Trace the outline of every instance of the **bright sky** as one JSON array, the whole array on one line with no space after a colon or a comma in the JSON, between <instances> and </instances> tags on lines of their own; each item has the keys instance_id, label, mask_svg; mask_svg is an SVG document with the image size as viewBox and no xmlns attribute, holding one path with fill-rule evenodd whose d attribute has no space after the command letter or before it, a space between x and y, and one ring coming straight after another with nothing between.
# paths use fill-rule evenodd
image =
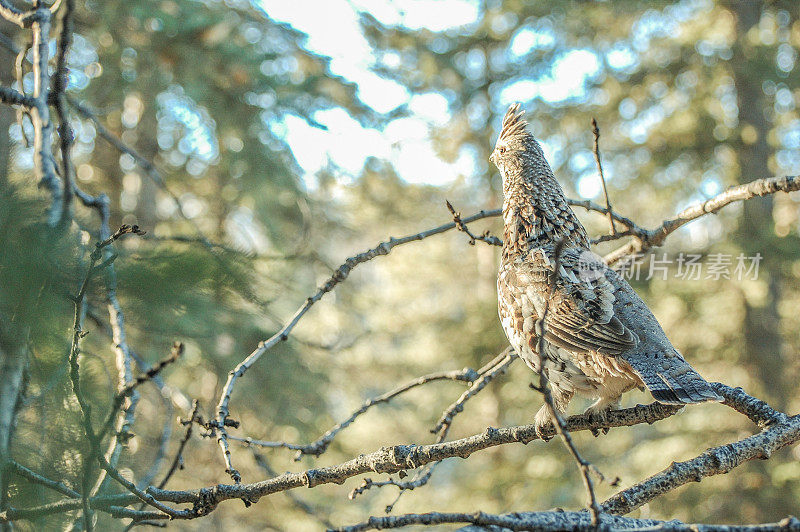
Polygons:
<instances>
[{"instance_id":1,"label":"bright sky","mask_svg":"<svg viewBox=\"0 0 800 532\"><path fill-rule=\"evenodd\" d=\"M344 179L358 174L368 156L390 161L406 182L445 185L460 176L471 176L475 170L474 158L466 151L452 164L442 161L435 153L428 133L433 125L446 124L450 118L447 99L436 93L410 95L405 88L370 71L375 59L358 23L359 10L366 11L385 24L401 24L413 29L425 28L438 31L475 22L480 15L480 2L469 0L291 0L260 0L265 12L275 20L287 23L308 36L307 47L312 51L331 57L331 70L358 85L358 98L377 111L386 112L408 102L413 116L390 122L383 131L363 128L343 110L318 112L313 119L327 127L328 131L313 127L300 117L287 116L282 124L276 124L276 131L285 136L305 174L304 179L308 188L313 189L316 184L315 174L330 161L342 169ZM551 75L539 80L511 80L499 96L501 106L517 101L529 101L537 97L552 103L582 95L586 79L596 75L600 69L600 61L595 53L580 48L564 55L554 63ZM555 44L555 36L550 29L521 28L510 41L508 53L511 58L522 56L535 48L552 48ZM622 49L615 51L609 62L623 69L633 55ZM597 192L587 179L587 186L579 191L592 198Z\"/></svg>"},{"instance_id":2,"label":"bright sky","mask_svg":"<svg viewBox=\"0 0 800 532\"><path fill-rule=\"evenodd\" d=\"M331 71L357 84L360 100L379 112L387 112L408 102L414 117L392 121L382 132L363 128L343 110L330 110L317 113L313 118L327 127L328 131L315 128L299 117L287 116L282 128L298 162L306 173L304 177L307 186L313 190L316 182L314 174L330 161L339 166L346 175L357 176L367 156L371 156L391 162L403 179L412 183L444 184L472 172L473 161L465 155L452 164L444 163L434 152L428 133L432 125L444 125L450 117L446 98L436 93L411 95L405 88L370 71L375 59L358 22L359 10L366 10L383 23L404 25L411 28L425 27L437 31L474 22L478 15L477 3L469 0L329 0L322 2L315 0L261 0L261 4L271 18L289 24L308 35L307 46L311 51L331 57Z\"/></svg>"}]
</instances>

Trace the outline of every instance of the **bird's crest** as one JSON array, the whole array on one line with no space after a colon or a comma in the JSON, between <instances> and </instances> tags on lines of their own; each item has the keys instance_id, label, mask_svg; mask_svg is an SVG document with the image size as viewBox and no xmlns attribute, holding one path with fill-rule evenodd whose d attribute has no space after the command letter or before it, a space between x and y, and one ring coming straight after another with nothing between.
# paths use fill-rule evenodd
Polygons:
<instances>
[{"instance_id":1,"label":"bird's crest","mask_svg":"<svg viewBox=\"0 0 800 532\"><path fill-rule=\"evenodd\" d=\"M523 119L524 111L520 111L520 103L514 103L509 108L503 119L501 131L498 140L510 139L514 137L521 136L526 134L527 121Z\"/></svg>"}]
</instances>

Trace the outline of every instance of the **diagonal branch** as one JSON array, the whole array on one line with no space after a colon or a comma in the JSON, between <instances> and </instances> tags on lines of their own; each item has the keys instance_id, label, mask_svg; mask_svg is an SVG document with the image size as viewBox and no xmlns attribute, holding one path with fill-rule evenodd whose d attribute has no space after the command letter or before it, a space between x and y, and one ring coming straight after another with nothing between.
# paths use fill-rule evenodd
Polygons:
<instances>
[{"instance_id":1,"label":"diagonal branch","mask_svg":"<svg viewBox=\"0 0 800 532\"><path fill-rule=\"evenodd\" d=\"M554 251L553 268L549 275L549 289L544 301L544 309L536 324L538 335L539 384L536 389L544 396L545 404L556 430L568 451L576 463L581 474L588 498L588 506L591 517L591 526L596 529L601 525L601 510L597 502L593 481L590 476L593 466L586 460L582 456L577 449L566 426L565 422L556 406L553 396L547 368L545 366L546 361L545 348L546 321L551 301L558 282L561 255L567 240L563 238L557 244Z\"/></svg>"},{"instance_id":2,"label":"diagonal branch","mask_svg":"<svg viewBox=\"0 0 800 532\"><path fill-rule=\"evenodd\" d=\"M436 443L442 443L446 438L455 416L462 412L465 403L481 391L496 377L504 374L507 368L518 358L509 346L482 368L478 372L479 377L474 380L466 391L462 393L460 397L445 410L436 425L430 432L437 434ZM436 468L442 462L433 462L416 472L413 478L407 481L390 479L383 481L374 481L369 478L364 479L361 485L350 492L349 498L353 499L357 496L372 488L379 488L387 486L396 486L399 491L394 501L385 507L386 513L390 513L405 491L413 490L427 484ZM404 477L404 472L400 472L400 479Z\"/></svg>"},{"instance_id":3,"label":"diagonal branch","mask_svg":"<svg viewBox=\"0 0 800 532\"><path fill-rule=\"evenodd\" d=\"M674 462L664 470L614 495L602 504L603 511L619 515L627 514L660 495L690 482L698 482L706 477L727 473L745 462L755 459L767 459L776 451L800 440L800 415L796 415L772 426L762 432L735 442L709 449L696 458L682 462Z\"/></svg>"},{"instance_id":4,"label":"diagonal branch","mask_svg":"<svg viewBox=\"0 0 800 532\"><path fill-rule=\"evenodd\" d=\"M741 185L732 187L708 200L691 205L670 219L664 220L660 226L635 236L632 241L605 256L604 259L608 264L612 264L629 255L644 252L654 247L662 245L667 236L688 223L711 213L715 213L721 209L733 203L780 192L791 192L800 190L800 176L784 176L759 179Z\"/></svg>"},{"instance_id":5,"label":"diagonal branch","mask_svg":"<svg viewBox=\"0 0 800 532\"><path fill-rule=\"evenodd\" d=\"M464 369L435 373L419 377L406 384L366 401L345 420L337 424L315 441L306 445L299 445L281 441L263 441L250 438L241 438L229 435L229 439L239 441L248 446L256 446L270 448L286 448L298 451L295 457L295 461L299 461L303 455L319 456L324 453L337 435L373 406L390 401L400 395L419 386L432 382L443 380L453 380L471 383L478 379L479 374L469 367Z\"/></svg>"},{"instance_id":6,"label":"diagonal branch","mask_svg":"<svg viewBox=\"0 0 800 532\"><path fill-rule=\"evenodd\" d=\"M469 244L474 246L476 241L482 241L495 246L502 246L502 240L494 236L487 230L481 235L476 235L472 233L464 222L461 217L461 213L456 211L452 204L447 200L445 200L446 205L453 218L453 220L458 230L465 233L469 238Z\"/></svg>"},{"instance_id":7,"label":"diagonal branch","mask_svg":"<svg viewBox=\"0 0 800 532\"><path fill-rule=\"evenodd\" d=\"M288 339L289 335L297 324L316 302L346 279L354 268L379 256L388 255L395 247L424 239L447 231L456 227L455 221L429 230L400 238L391 238L370 249L347 259L318 290L315 294L307 299L284 326L268 340L264 341L230 373L221 394L217 409L216 426L218 443L222 451L227 472L236 483L240 482L242 476L232 465L226 427L238 423L229 419L229 402L237 379L245 374L248 369L265 353L277 344ZM466 223L499 214L499 210L483 211L462 220Z\"/></svg>"}]
</instances>

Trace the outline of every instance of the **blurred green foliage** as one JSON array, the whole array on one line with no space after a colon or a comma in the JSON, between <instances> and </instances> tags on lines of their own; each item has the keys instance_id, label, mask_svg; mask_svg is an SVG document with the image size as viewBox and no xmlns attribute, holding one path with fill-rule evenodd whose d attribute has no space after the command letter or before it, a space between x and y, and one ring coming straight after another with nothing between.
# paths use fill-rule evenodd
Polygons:
<instances>
[{"instance_id":1,"label":"blurred green foliage","mask_svg":"<svg viewBox=\"0 0 800 532\"><path fill-rule=\"evenodd\" d=\"M526 94L524 82L546 81L561 58L585 50L598 57L597 67L571 98L525 97L533 133L553 149L552 167L573 198L595 176L589 120L597 116L612 202L620 212L647 227L733 184L798 171L798 49L800 45L800 15L796 2L550 2L488 1L473 24L440 32L387 25L365 12L360 20L376 56L376 71L417 93L436 92L446 97L452 120L431 132L442 159L455 160L465 149L475 156L475 171L446 186L408 185L388 162L369 158L358 178L343 181L337 168L322 170L317 190L306 190L290 146L272 125L291 112L316 127L315 111L341 107L366 127L383 127L396 115L381 115L359 101L354 84L331 73L329 59L306 49L305 36L244 1L111 2L79 1L71 94L95 109L105 125L162 169L167 185L216 247L205 248L165 194L128 158L100 139L90 121L74 116L78 184L93 195L105 191L112 199L112 226L138 222L149 234L116 244L118 287L130 345L149 364L166 356L174 339L187 344L186 355L164 373L179 415L187 416L190 399L199 399L206 417L212 414L227 373L288 317L344 259L390 237L411 234L449 221L445 197L465 213L500 206L499 177L486 161L509 95ZM362 401L425 373L484 364L507 345L496 318L495 287L498 251L453 232L399 248L362 266L311 310L290 340L275 347L238 382L230 414L243 425L234 435L299 443L312 441L359 406ZM704 377L742 387L793 414L800 408L797 383L800 376L799 195L753 200L697 222L671 236L663 252L763 254L760 278L752 281L643 281L636 284L672 340ZM97 238L97 216L78 206L74 230L58 235L45 228L19 130L0 185L0 316L5 346L29 330L30 370L11 451L20 462L51 477L79 486L82 443L79 415L64 369L74 295L85 272L86 247ZM439 466L429 485L405 494L393 511L503 511L582 507L584 496L577 472L563 448L556 442L501 447ZM800 495L800 449L795 445L763 463L753 463L663 496L636 512L641 516L718 523L773 521L795 512ZM606 437L575 434L577 446L606 474L626 486L677 461L756 430L747 420L719 405L702 405L653 426L615 429ZM436 382L371 411L340 435L325 455L294 463L288 450L263 451L276 471L297 470L339 462L387 444L431 442L430 428L464 386ZM540 405L528 369L519 364L473 399L456 419L450 438L465 436L491 426L527 424ZM113 394L116 376L102 279L96 278L90 292L82 368L99 423ZM248 509L229 502L203 520L170 525L187 529L316 529L321 523L279 493ZM134 433L119 464L125 474L139 479L152 464L165 421L173 423L172 454L182 431L165 410L155 386L142 387ZM369 491L352 501L345 496L351 483L295 492L337 526L378 514L396 497L392 487ZM213 437L192 439L170 488L189 489L228 481ZM268 477L246 448L233 444L233 457L246 482ZM19 481L13 485L15 507L55 500L52 493ZM62 529L77 517L72 514L19 524L19 530ZM604 216L579 213L593 235L608 231ZM499 231L499 220L488 220L471 229ZM121 525L99 514L102 530ZM7 128L14 114L3 108L0 121ZM627 403L650 400L636 391ZM616 490L600 485L603 499Z\"/></svg>"}]
</instances>

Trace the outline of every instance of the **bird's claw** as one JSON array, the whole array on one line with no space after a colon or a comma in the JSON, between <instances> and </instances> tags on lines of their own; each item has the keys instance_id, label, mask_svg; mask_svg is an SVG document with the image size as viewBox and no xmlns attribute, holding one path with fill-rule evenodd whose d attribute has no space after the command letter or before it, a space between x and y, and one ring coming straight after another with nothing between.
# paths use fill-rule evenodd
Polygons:
<instances>
[{"instance_id":1,"label":"bird's claw","mask_svg":"<svg viewBox=\"0 0 800 532\"><path fill-rule=\"evenodd\" d=\"M553 435L545 433L543 429L549 425L555 426L556 421L551 416L547 405L544 405L537 413L534 419L534 425L537 436L544 441L547 442L552 439Z\"/></svg>"},{"instance_id":2,"label":"bird's claw","mask_svg":"<svg viewBox=\"0 0 800 532\"><path fill-rule=\"evenodd\" d=\"M536 426L536 433L539 438L543 441L545 442L549 442L553 437L554 436L545 433L540 426Z\"/></svg>"}]
</instances>

